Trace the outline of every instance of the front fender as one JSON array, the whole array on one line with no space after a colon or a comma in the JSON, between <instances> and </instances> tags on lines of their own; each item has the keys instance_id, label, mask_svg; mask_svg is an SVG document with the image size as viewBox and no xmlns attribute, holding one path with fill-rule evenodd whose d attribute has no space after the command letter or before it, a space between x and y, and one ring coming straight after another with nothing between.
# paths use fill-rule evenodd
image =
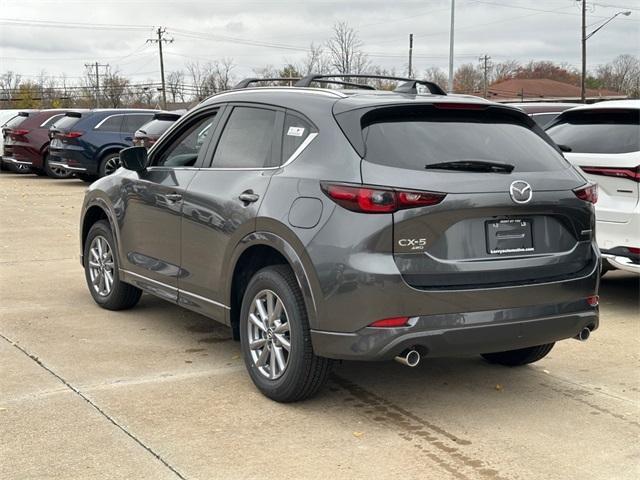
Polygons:
<instances>
[{"instance_id":1,"label":"front fender","mask_svg":"<svg viewBox=\"0 0 640 480\"><path fill-rule=\"evenodd\" d=\"M121 257L120 246L120 234L118 226L118 216L112 207L112 203L103 191L95 190L88 190L86 194L81 212L79 233L80 257L80 262L84 267L84 259L83 261L85 235L88 231L85 232L85 224L87 213L94 207L100 208L104 213L108 219L115 242L116 251L119 261Z\"/></svg>"}]
</instances>

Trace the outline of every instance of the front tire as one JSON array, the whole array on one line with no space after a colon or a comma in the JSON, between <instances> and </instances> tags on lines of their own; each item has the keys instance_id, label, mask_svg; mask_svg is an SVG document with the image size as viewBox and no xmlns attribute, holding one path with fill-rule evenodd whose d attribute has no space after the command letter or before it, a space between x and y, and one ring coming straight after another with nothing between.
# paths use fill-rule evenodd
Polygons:
<instances>
[{"instance_id":1,"label":"front tire","mask_svg":"<svg viewBox=\"0 0 640 480\"><path fill-rule=\"evenodd\" d=\"M545 357L552 349L555 343L547 344L509 351L483 354L482 357L489 362L512 367L533 363Z\"/></svg>"},{"instance_id":2,"label":"front tire","mask_svg":"<svg viewBox=\"0 0 640 480\"><path fill-rule=\"evenodd\" d=\"M87 285L94 300L101 307L110 310L122 310L131 308L137 304L143 292L136 287L121 281L119 277L118 260L113 236L109 223L104 220L100 220L91 227L85 242L83 258Z\"/></svg>"},{"instance_id":3,"label":"front tire","mask_svg":"<svg viewBox=\"0 0 640 480\"><path fill-rule=\"evenodd\" d=\"M278 402L295 402L311 397L324 385L331 371L332 360L314 355L312 347L307 314L302 295L294 275L287 265L274 265L262 269L253 276L244 294L240 316L240 332L241 348L247 370L256 387L266 396Z\"/></svg>"}]
</instances>

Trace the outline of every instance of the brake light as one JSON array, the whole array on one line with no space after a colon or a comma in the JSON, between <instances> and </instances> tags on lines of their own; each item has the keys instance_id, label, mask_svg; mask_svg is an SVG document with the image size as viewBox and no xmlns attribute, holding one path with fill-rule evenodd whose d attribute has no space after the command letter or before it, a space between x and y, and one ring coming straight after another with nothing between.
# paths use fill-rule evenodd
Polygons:
<instances>
[{"instance_id":1,"label":"brake light","mask_svg":"<svg viewBox=\"0 0 640 480\"><path fill-rule=\"evenodd\" d=\"M82 136L84 132L76 131L70 131L72 132L68 132L63 135L66 138L77 138Z\"/></svg>"},{"instance_id":2,"label":"brake light","mask_svg":"<svg viewBox=\"0 0 640 480\"><path fill-rule=\"evenodd\" d=\"M597 184L587 184L587 185L574 190L574 194L580 199L594 204L598 201L598 188Z\"/></svg>"},{"instance_id":3,"label":"brake light","mask_svg":"<svg viewBox=\"0 0 640 480\"><path fill-rule=\"evenodd\" d=\"M27 129L13 129L9 131L9 133L16 136L20 136L25 135L29 133L29 130Z\"/></svg>"},{"instance_id":4,"label":"brake light","mask_svg":"<svg viewBox=\"0 0 640 480\"><path fill-rule=\"evenodd\" d=\"M599 305L599 296L597 295L594 295L587 297L586 302L587 300L588 305L592 307L595 307Z\"/></svg>"},{"instance_id":5,"label":"brake light","mask_svg":"<svg viewBox=\"0 0 640 480\"><path fill-rule=\"evenodd\" d=\"M483 110L487 109L489 105L482 104L468 103L449 103L443 102L445 103L434 103L433 105L436 109L457 110Z\"/></svg>"},{"instance_id":6,"label":"brake light","mask_svg":"<svg viewBox=\"0 0 640 480\"><path fill-rule=\"evenodd\" d=\"M402 191L383 187L336 184L321 182L321 188L328 197L346 209L361 213L392 213L398 210L438 204L445 198L446 194L441 193L418 191Z\"/></svg>"},{"instance_id":7,"label":"brake light","mask_svg":"<svg viewBox=\"0 0 640 480\"><path fill-rule=\"evenodd\" d=\"M640 248L636 247L627 247L627 249L631 254L640 255Z\"/></svg>"},{"instance_id":8,"label":"brake light","mask_svg":"<svg viewBox=\"0 0 640 480\"><path fill-rule=\"evenodd\" d=\"M624 167L591 167L585 166L579 167L586 173L595 175L610 176L615 177L626 178L636 182L640 182L640 165L634 168L632 167L628 168Z\"/></svg>"},{"instance_id":9,"label":"brake light","mask_svg":"<svg viewBox=\"0 0 640 480\"><path fill-rule=\"evenodd\" d=\"M376 321L370 324L369 327L378 328L394 328L406 326L408 325L409 317L392 317L394 318L389 318Z\"/></svg>"}]
</instances>

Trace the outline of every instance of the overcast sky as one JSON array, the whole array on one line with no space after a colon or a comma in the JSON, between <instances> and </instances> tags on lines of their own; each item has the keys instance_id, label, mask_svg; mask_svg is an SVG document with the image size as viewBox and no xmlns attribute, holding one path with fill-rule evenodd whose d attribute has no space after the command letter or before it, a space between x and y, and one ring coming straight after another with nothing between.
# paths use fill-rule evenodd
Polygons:
<instances>
[{"instance_id":1,"label":"overcast sky","mask_svg":"<svg viewBox=\"0 0 640 480\"><path fill-rule=\"evenodd\" d=\"M26 77L37 77L43 69L48 75L66 74L72 81L84 74L84 63L100 61L139 81L159 78L157 46L144 41L154 35L154 26L164 25L173 43L165 46L165 71L180 69L189 61L205 62L226 57L232 57L236 64L235 76L239 79L268 64L278 65L302 60L310 42L323 43L330 36L332 25L338 21L346 21L358 31L372 62L400 72L406 68L408 33L414 33L414 63L417 72L432 66L446 68L448 61L450 0L345 0L341 1L293 0L244 1L238 0L0 0L0 72L12 70ZM531 59L566 62L577 67L580 62L580 17L579 2L571 0L456 0L455 65L478 61L479 55L487 53L495 61L515 59L525 62ZM640 4L635 0L594 0L588 11L589 31L620 10L632 10L631 17L619 16L588 41L588 65L591 70L623 53L638 53L640 42Z\"/></svg>"}]
</instances>

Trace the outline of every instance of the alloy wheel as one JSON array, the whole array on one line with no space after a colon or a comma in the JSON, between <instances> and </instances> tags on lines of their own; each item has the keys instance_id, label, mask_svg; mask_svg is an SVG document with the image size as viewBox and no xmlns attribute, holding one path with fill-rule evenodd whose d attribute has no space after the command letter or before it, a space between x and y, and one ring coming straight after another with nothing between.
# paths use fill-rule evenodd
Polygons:
<instances>
[{"instance_id":1,"label":"alloy wheel","mask_svg":"<svg viewBox=\"0 0 640 480\"><path fill-rule=\"evenodd\" d=\"M120 159L119 156L112 156L106 160L104 171L105 175L110 175L114 173L121 165Z\"/></svg>"},{"instance_id":2,"label":"alloy wheel","mask_svg":"<svg viewBox=\"0 0 640 480\"><path fill-rule=\"evenodd\" d=\"M90 256L88 260L90 278L92 287L97 294L103 297L108 296L112 290L114 281L115 269L113 253L109 244L105 237L101 236L97 236L92 239L89 252Z\"/></svg>"},{"instance_id":3,"label":"alloy wheel","mask_svg":"<svg viewBox=\"0 0 640 480\"><path fill-rule=\"evenodd\" d=\"M248 341L252 362L260 373L265 377L272 380L276 379L283 375L286 370L289 361L291 345L288 319L285 307L282 301L274 291L266 289L259 292L254 298L251 304L248 321Z\"/></svg>"}]
</instances>

